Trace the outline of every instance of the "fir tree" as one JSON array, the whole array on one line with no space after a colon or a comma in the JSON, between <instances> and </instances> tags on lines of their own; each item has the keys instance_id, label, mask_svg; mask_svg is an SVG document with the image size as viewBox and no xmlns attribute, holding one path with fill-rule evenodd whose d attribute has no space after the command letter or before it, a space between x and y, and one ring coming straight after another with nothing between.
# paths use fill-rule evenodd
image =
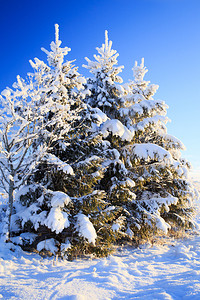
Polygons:
<instances>
[{"instance_id":1,"label":"fir tree","mask_svg":"<svg viewBox=\"0 0 200 300\"><path fill-rule=\"evenodd\" d=\"M135 198L133 188L135 184L133 180L130 176L131 174L125 166L121 149L124 146L132 140L134 133L133 129L126 127L120 114L120 110L124 104L124 97L126 93L126 89L120 84L123 82L122 78L118 75L122 70L124 66L118 67L117 64L117 59L118 55L117 51L112 49L112 42L108 40L108 34L105 30L105 42L101 48L96 48L99 55L94 55L95 61L92 61L86 58L88 65L86 67L94 76L88 79L87 86L90 89L91 93L87 98L88 101L92 106L101 108L106 115L108 119L102 124L100 128L104 138L104 142L107 146L104 153L106 160L104 163L105 168L104 175L100 182L100 186L104 187L107 193L107 200L113 205L121 209L121 213L116 221L114 228L123 231L124 236L126 229L130 230L126 219L131 217L130 211L130 207Z\"/></svg>"},{"instance_id":2,"label":"fir tree","mask_svg":"<svg viewBox=\"0 0 200 300\"><path fill-rule=\"evenodd\" d=\"M43 50L47 54L48 65L37 59L31 64L35 71L32 77L33 85L37 86L38 94L36 101L43 118L43 123L48 122L44 132L37 141L39 145L46 139L48 140L53 132L56 137L51 144L51 148L35 172L29 179L29 185L20 190L17 196L18 202L18 210L13 218L18 222L20 232L33 232L37 236L32 246L40 250L49 248L49 244L53 244L54 252L67 253L68 257L85 253L95 253L99 255L105 255L111 250L110 243L115 240L115 233L112 229L112 225L118 210L114 208L109 209L109 204L105 200L105 191L98 188L98 182L102 177L102 147L104 147L101 134L96 130L106 116L98 109L92 108L83 101L88 91L84 89L85 78L80 76L77 70L70 61L64 61L64 57L70 49L60 47L61 43L58 36L58 25L56 25L55 42L51 42L51 51Z\"/></svg>"},{"instance_id":3,"label":"fir tree","mask_svg":"<svg viewBox=\"0 0 200 300\"><path fill-rule=\"evenodd\" d=\"M167 106L164 101L154 100L153 96L159 86L151 84L143 79L148 70L144 66L143 59L140 67L136 63L133 69L135 80L128 85L127 84L120 88L118 84L114 91L118 90L114 97L111 92L114 85L114 80L108 80L110 74L118 74L121 69L112 66L117 63L116 59L117 55L115 51L111 49L112 43L107 40L107 31L105 42L100 49L96 48L100 55L94 56L97 61L93 62L87 59L88 63L87 67L94 76L88 80L88 86L91 91L91 95L88 100L93 106L103 107L104 112L108 115L108 120L102 124L101 128L104 138L108 143L108 147L105 152L105 155L108 159L105 172L101 182L107 192L110 203L123 208L121 217L124 221L124 228L129 236L138 239L149 237L150 232L161 231L167 233L169 228L178 228L181 223L183 228L187 228L194 225L193 218L193 208L192 201L195 196L195 192L187 177L187 169L190 165L182 159L180 155L180 150L184 148L183 144L176 138L167 133L166 124L169 120L166 116ZM114 105L110 105L110 99L113 99ZM114 54L114 60L110 59ZM103 103L101 99L105 100Z\"/></svg>"},{"instance_id":4,"label":"fir tree","mask_svg":"<svg viewBox=\"0 0 200 300\"><path fill-rule=\"evenodd\" d=\"M145 228L152 227L156 230L163 230L166 234L171 227L176 230L181 227L186 229L195 226L193 219L194 206L193 201L196 195L194 188L190 182L188 175L189 163L182 159L180 150L184 150L184 146L181 141L167 133L166 123L170 120L166 116L167 110L167 106L164 101L154 100L153 98L158 86L144 80L144 76L148 70L144 66L144 59L140 65L136 64L133 69L135 80L129 84L130 89L128 94L125 98L125 103L124 107L120 109L120 113L124 120L126 126L133 129L135 133L131 143L123 147L123 153L126 167L132 172L136 187L135 186L136 199L133 205L133 215L135 219L135 223L132 228L139 234L144 234Z\"/></svg>"},{"instance_id":5,"label":"fir tree","mask_svg":"<svg viewBox=\"0 0 200 300\"><path fill-rule=\"evenodd\" d=\"M118 111L124 90L121 84L123 82L122 78L118 75L122 70L124 66L117 66L117 59L118 55L117 51L112 49L112 41L108 41L108 33L109 32L105 31L105 42L99 49L97 46L98 55L94 55L95 61L92 61L86 57L87 65L82 65L86 68L93 74L93 77L88 79L88 87L91 91L91 97L87 97L92 107L97 107L107 114L108 118L119 118Z\"/></svg>"}]
</instances>

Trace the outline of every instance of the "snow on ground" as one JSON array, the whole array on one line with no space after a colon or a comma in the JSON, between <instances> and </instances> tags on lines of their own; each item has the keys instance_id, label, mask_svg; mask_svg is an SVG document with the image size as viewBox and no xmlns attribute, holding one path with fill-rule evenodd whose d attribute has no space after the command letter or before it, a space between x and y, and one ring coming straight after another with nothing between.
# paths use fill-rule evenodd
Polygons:
<instances>
[{"instance_id":1,"label":"snow on ground","mask_svg":"<svg viewBox=\"0 0 200 300\"><path fill-rule=\"evenodd\" d=\"M189 239L180 241L172 241L161 246L146 246L140 249L126 248L119 248L116 254L107 258L90 260L77 260L72 262L41 258L37 255L18 252L17 257L10 253L6 259L0 257L0 269L1 273L0 280L0 298L5 299L72 299L76 300L95 299L159 299L167 300L176 299L200 299L200 235L193 235Z\"/></svg>"},{"instance_id":2,"label":"snow on ground","mask_svg":"<svg viewBox=\"0 0 200 300\"><path fill-rule=\"evenodd\" d=\"M195 300L200 299L200 231L195 234L190 234L188 238L177 240L166 238L159 244L153 246L147 245L137 249L129 247L119 247L116 253L108 258L98 259L79 259L73 262L57 260L52 258L41 258L39 255L26 253L17 248L15 252L8 251L8 245L0 244L0 299L21 299L32 300L36 299L41 300L45 299L93 300L124 299L167 300L190 299Z\"/></svg>"}]
</instances>

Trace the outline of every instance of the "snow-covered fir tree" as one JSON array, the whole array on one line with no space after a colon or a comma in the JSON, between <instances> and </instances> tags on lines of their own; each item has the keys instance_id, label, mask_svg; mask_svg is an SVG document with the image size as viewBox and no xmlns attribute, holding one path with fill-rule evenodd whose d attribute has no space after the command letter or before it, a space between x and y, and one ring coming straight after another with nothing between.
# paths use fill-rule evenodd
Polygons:
<instances>
[{"instance_id":1,"label":"snow-covered fir tree","mask_svg":"<svg viewBox=\"0 0 200 300\"><path fill-rule=\"evenodd\" d=\"M106 159L104 163L105 168L104 175L100 182L100 186L104 187L107 193L107 199L113 206L121 208L121 214L118 218L114 227L116 231L118 230L123 231L124 235L131 230L126 219L131 218L130 208L135 198L134 187L135 184L131 176L131 172L126 168L122 154L122 148L128 143L130 143L134 135L134 131L131 127L129 128L124 124L123 119L120 114L120 110L124 105L124 98L127 92L125 88L120 84L123 82L122 78L118 75L122 70L124 66L118 67L117 64L117 59L118 55L117 51L112 49L112 42L108 40L108 34L105 30L105 42L101 48L96 48L99 55L94 55L95 61L92 61L86 58L88 65L84 66L94 75L87 82L87 87L90 89L91 93L87 98L88 102L94 107L100 107L107 116L107 120L102 124L100 128L103 135L104 142L107 146L104 151L104 155Z\"/></svg>"},{"instance_id":2,"label":"snow-covered fir tree","mask_svg":"<svg viewBox=\"0 0 200 300\"><path fill-rule=\"evenodd\" d=\"M124 120L126 126L135 132L134 136L130 144L124 146L122 151L127 169L131 171L136 184L135 188L136 198L133 204L133 223L132 228L137 234L145 236L149 235L148 229L160 230L166 233L171 228L176 230L181 227L186 229L196 225L193 221L194 205L193 201L196 196L196 192L188 177L189 163L182 159L180 151L185 149L183 143L175 137L167 133L166 123L170 120L166 116L168 106L166 105L164 101L156 100L153 97L159 86L144 80L144 76L148 70L144 66L144 58L142 61L139 66L136 61L133 69L134 79L129 86L129 93L125 98L124 107L120 109L120 113Z\"/></svg>"},{"instance_id":3,"label":"snow-covered fir tree","mask_svg":"<svg viewBox=\"0 0 200 300\"><path fill-rule=\"evenodd\" d=\"M91 91L91 97L87 97L91 106L100 108L104 112L111 118L119 118L118 111L124 90L121 84L123 82L122 78L118 75L122 70L124 66L117 66L117 58L119 55L116 50L112 50L112 41L108 41L108 33L109 32L105 31L105 42L99 49L97 46L98 55L94 55L95 61L91 61L88 57L85 58L88 64L83 66L89 70L94 76L88 79L88 87Z\"/></svg>"},{"instance_id":4,"label":"snow-covered fir tree","mask_svg":"<svg viewBox=\"0 0 200 300\"><path fill-rule=\"evenodd\" d=\"M29 75L38 92L35 102L43 117L43 123L48 122L45 131L37 140L36 147L51 137L52 133L57 137L51 144L51 148L45 156L35 172L28 180L29 184L23 187L17 194L16 213L13 217L13 222L18 223L18 231L24 242L30 248L30 242L25 242L28 238L28 232L34 234L35 238L31 245L39 250L45 249L49 250L49 245L53 246L54 252L67 253L68 257L85 253L95 253L99 255L105 255L111 250L110 243L115 240L116 233L112 228L113 221L120 210L113 207L109 208L109 203L105 202L106 197L104 189L97 189L97 183L103 177L102 164L104 159L102 155L104 144L102 140L102 135L97 129L107 116L97 108L92 108L83 101L88 91L84 89L83 84L87 82L78 72L77 67L73 66L71 61L64 61L65 55L70 51L69 47L61 48L61 42L58 35L58 25L56 25L55 42L50 43L51 51L41 48L47 54L48 64L36 59L31 64L35 72Z\"/></svg>"},{"instance_id":5,"label":"snow-covered fir tree","mask_svg":"<svg viewBox=\"0 0 200 300\"><path fill-rule=\"evenodd\" d=\"M101 107L108 117L106 122L102 124L101 129L108 146L105 152L107 159L106 170L101 182L107 193L110 203L123 207L121 218L124 222L126 234L138 240L149 236L150 232L161 231L167 233L169 228L178 228L180 223L184 229L193 226L193 206L192 201L195 196L195 191L188 179L187 171L189 164L181 158L180 150L184 149L183 143L167 133L166 124L168 120L166 116L167 105L162 101L152 99L158 87L143 79L147 71L144 65L144 60L139 66L135 63L134 72L134 81L127 85L121 86L113 81L119 81L119 77L109 76L120 72L122 67L114 67L118 54L111 49L112 43L108 41L107 33L106 31L105 42L101 48L97 48L99 55L94 55L96 61L85 60L89 62L87 67L94 76L88 79L88 86L92 92L87 101L94 106ZM115 105L111 105L110 99L114 101ZM118 92L113 94L113 90Z\"/></svg>"}]
</instances>

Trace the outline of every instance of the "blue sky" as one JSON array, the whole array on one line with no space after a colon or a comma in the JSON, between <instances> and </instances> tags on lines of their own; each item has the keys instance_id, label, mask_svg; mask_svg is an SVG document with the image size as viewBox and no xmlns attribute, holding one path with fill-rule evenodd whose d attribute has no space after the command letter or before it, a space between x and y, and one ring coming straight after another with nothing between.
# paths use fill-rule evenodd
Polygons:
<instances>
[{"instance_id":1,"label":"blue sky","mask_svg":"<svg viewBox=\"0 0 200 300\"><path fill-rule=\"evenodd\" d=\"M85 56L91 58L96 52L95 48L104 42L104 30L108 29L109 37L113 42L113 48L119 52L119 64L125 66L122 76L125 82L132 78L132 68L135 60L140 60L144 56L145 64L149 70L145 78L160 86L155 98L165 100L169 106L168 117L173 121L168 124L168 132L181 139L188 149L183 154L193 165L200 178L200 61L200 0L194 0L91 0L85 1L79 0L75 1L63 0L52 1L40 0L29 1L25 0L8 0L0 2L0 27L1 35L0 58L0 91L7 86L11 86L18 74L24 77L31 69L28 60L36 57L46 60L45 54L39 49L42 47L49 48L50 41L54 39L54 24L58 23L60 27L60 37L64 45L73 49L68 56L68 60L75 59L81 73L88 76L88 71L82 68Z\"/></svg>"}]
</instances>

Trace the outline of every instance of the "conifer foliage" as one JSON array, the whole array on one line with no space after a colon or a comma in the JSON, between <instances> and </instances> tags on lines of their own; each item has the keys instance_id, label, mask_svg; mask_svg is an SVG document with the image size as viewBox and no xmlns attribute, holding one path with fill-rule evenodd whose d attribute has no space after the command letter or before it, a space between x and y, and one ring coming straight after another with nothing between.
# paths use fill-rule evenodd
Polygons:
<instances>
[{"instance_id":1,"label":"conifer foliage","mask_svg":"<svg viewBox=\"0 0 200 300\"><path fill-rule=\"evenodd\" d=\"M56 24L56 31L55 42L51 42L51 51L43 50L47 55L48 65L37 59L31 64L35 72L30 75L34 86L37 87L38 96L35 104L41 112L45 126L44 131L40 134L34 146L38 147L46 141L50 142L50 147L40 163L28 179L27 184L20 189L16 196L17 201L16 212L13 218L18 225L17 229L24 237L24 233L35 233L35 239L31 245L40 251L43 249L48 250L52 245L53 253L59 252L63 256L66 251L68 256L90 251L95 251L98 255L109 252L109 243L112 239L111 221L115 216L115 209L109 210L104 190L100 190L96 188L98 180L102 177L101 165L103 158L101 154L101 136L98 131L94 132L93 127L99 127L97 123L101 123L101 116L105 115L98 110L93 109L85 104L84 99L88 91L84 89L83 84L87 82L78 72L76 67L72 65L70 61L63 61L70 48L60 48L61 42L58 37L58 28ZM27 244L26 240L21 242Z\"/></svg>"},{"instance_id":2,"label":"conifer foliage","mask_svg":"<svg viewBox=\"0 0 200 300\"><path fill-rule=\"evenodd\" d=\"M34 72L28 74L26 82L18 77L13 90L8 88L2 92L1 101L2 110L0 117L1 132L0 157L1 186L9 195L5 232L9 231L9 238L15 243L19 244L25 249L37 249L40 253L45 252L65 256L69 259L82 254L93 253L98 256L107 255L112 249L112 245L124 238L139 242L153 234L166 233L171 229L195 227L193 201L196 196L194 189L188 178L189 163L182 159L180 151L184 149L182 142L167 133L166 124L168 120L166 116L167 106L164 102L153 98L158 86L144 80L147 70L144 66L144 59L140 65L136 63L133 69L134 80L122 86L123 79L118 75L124 66L117 66L118 51L112 49L112 44L105 31L105 43L97 50L99 55L94 55L95 61L86 58L87 63L86 67L92 75L88 80L78 73L78 68L65 58L71 49L67 47L62 48L59 38L59 27L55 24L55 40L50 45L50 51L43 49L47 56L47 64L37 58L30 62Z\"/></svg>"},{"instance_id":3,"label":"conifer foliage","mask_svg":"<svg viewBox=\"0 0 200 300\"><path fill-rule=\"evenodd\" d=\"M92 61L86 57L87 65L82 65L86 68L95 76L89 79L88 85L93 95L89 98L89 102L92 106L99 107L104 112L106 112L108 116L116 119L118 115L114 115L118 112L118 108L120 104L121 97L120 97L123 93L123 87L119 84L123 82L122 78L118 75L122 70L124 66L117 66L117 59L118 55L117 51L112 49L112 41L108 41L108 33L109 32L105 31L105 42L99 49L97 46L98 55L94 55L95 61Z\"/></svg>"},{"instance_id":4,"label":"conifer foliage","mask_svg":"<svg viewBox=\"0 0 200 300\"><path fill-rule=\"evenodd\" d=\"M180 140L173 136L167 133L166 123L170 120L166 116L168 106L162 101L152 99L158 87L158 86L144 80L144 76L148 70L144 66L144 58L139 66L136 61L133 69L134 77L134 81L130 82L128 94L125 98L125 106L119 110L121 114L124 118L126 126L133 128L135 133L133 138L130 144L123 147L123 155L126 162L126 166L130 169L135 179L136 187L135 185L136 200L134 206L134 213L136 220L137 234L143 234L146 226L150 223L157 231L161 230L167 233L170 228L174 229L180 227L187 228L196 226L193 220L193 206L192 201L196 196L196 192L189 180L188 172L190 168L189 163L182 159L180 150L184 150L184 146Z\"/></svg>"},{"instance_id":5,"label":"conifer foliage","mask_svg":"<svg viewBox=\"0 0 200 300\"><path fill-rule=\"evenodd\" d=\"M88 68L94 76L88 80L91 93L89 100L95 106L101 105L108 118L101 128L104 137L108 142L110 147L107 151L110 155L110 161L101 183L106 188L108 200L113 204L121 206L123 210L122 214L126 231L125 233L133 237L137 240L149 235L151 230L152 233L162 231L167 233L170 228L183 227L191 227L195 226L193 219L193 211L191 199L195 199L195 191L188 178L188 174L189 164L181 158L180 150L184 150L184 145L176 138L168 134L165 124L170 120L166 117L167 110L167 106L164 101L154 100L153 97L159 86L144 80L144 76L148 70L144 66L144 59L142 59L141 65L135 64L133 70L135 80L119 88L119 84L114 90L122 91L115 95L115 106L110 105L106 102L102 103L100 95L107 96L108 100L114 98L109 83L114 87L114 76L109 80L110 74L118 74L122 67L113 67L117 62L116 58L118 55L115 50L111 50L112 42L108 40L107 31L105 37L105 44L100 48L96 48L99 54L98 56L94 55L96 61L92 62L88 59ZM112 153L118 156L112 157ZM110 58L114 55L114 59Z\"/></svg>"}]
</instances>

